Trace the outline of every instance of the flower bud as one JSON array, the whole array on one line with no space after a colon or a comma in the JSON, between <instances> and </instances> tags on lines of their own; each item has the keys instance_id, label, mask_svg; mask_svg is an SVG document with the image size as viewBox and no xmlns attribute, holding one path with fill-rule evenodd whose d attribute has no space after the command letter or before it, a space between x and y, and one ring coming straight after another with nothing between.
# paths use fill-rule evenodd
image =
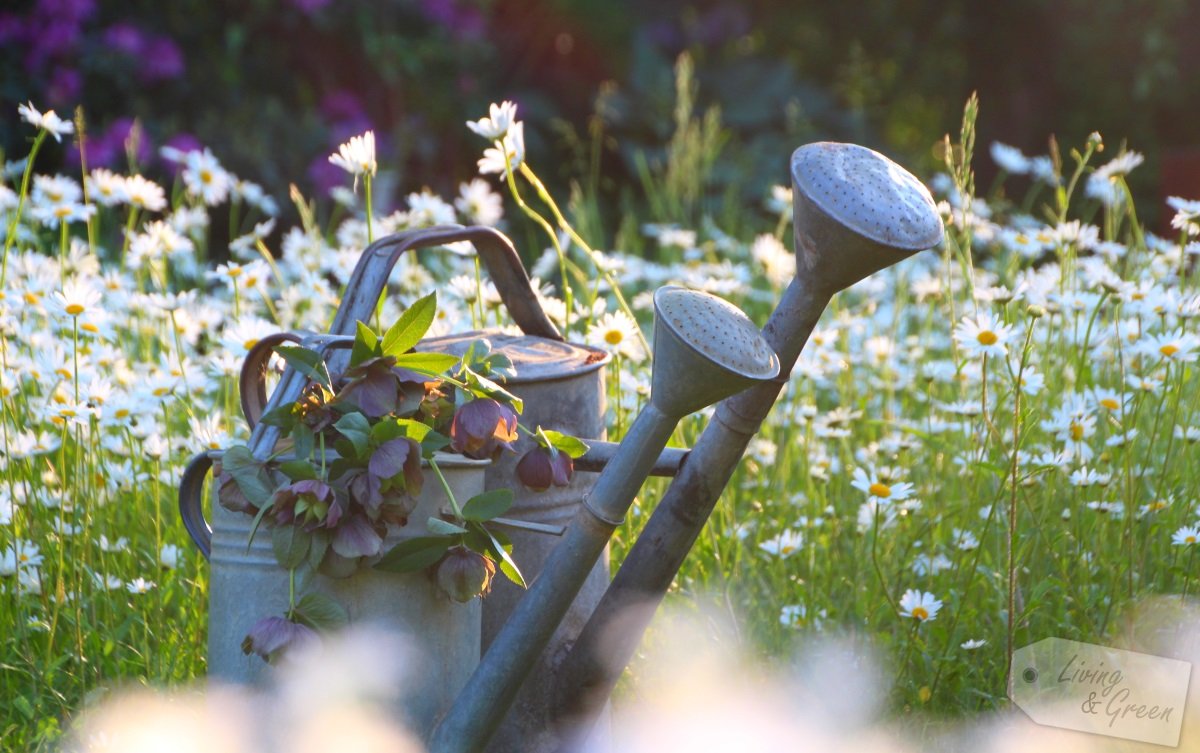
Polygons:
<instances>
[{"instance_id":1,"label":"flower bud","mask_svg":"<svg viewBox=\"0 0 1200 753\"><path fill-rule=\"evenodd\" d=\"M484 556L465 547L459 546L450 549L437 566L435 577L438 586L455 602L466 603L478 596L486 595L490 590L495 571L495 564Z\"/></svg>"}]
</instances>

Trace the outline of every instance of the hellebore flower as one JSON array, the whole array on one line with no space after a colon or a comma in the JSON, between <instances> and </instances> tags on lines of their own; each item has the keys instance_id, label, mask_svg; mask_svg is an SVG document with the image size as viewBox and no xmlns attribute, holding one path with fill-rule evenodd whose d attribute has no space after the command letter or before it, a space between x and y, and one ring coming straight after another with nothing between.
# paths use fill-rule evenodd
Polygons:
<instances>
[{"instance_id":1,"label":"hellebore flower","mask_svg":"<svg viewBox=\"0 0 1200 753\"><path fill-rule=\"evenodd\" d=\"M395 357L386 356L367 360L346 372L350 380L340 393L354 402L364 414L371 418L376 418L393 413L405 415L415 412L419 408L429 389L427 385L436 384L436 380L409 370L395 367Z\"/></svg>"},{"instance_id":2,"label":"hellebore flower","mask_svg":"<svg viewBox=\"0 0 1200 753\"><path fill-rule=\"evenodd\" d=\"M451 428L451 446L457 452L474 459L494 459L504 449L512 449L512 442L516 441L518 420L516 412L509 406L490 398L480 398L465 404L455 413Z\"/></svg>"},{"instance_id":3,"label":"hellebore flower","mask_svg":"<svg viewBox=\"0 0 1200 753\"><path fill-rule=\"evenodd\" d=\"M383 531L377 530L375 525L363 515L356 514L346 517L334 530L334 534L330 545L332 550L338 555L348 559L374 556L379 553L383 543Z\"/></svg>"},{"instance_id":4,"label":"hellebore flower","mask_svg":"<svg viewBox=\"0 0 1200 753\"><path fill-rule=\"evenodd\" d=\"M232 512L238 512L253 515L257 513L258 507L249 501L231 474L223 471L217 479L218 489L218 500L222 507Z\"/></svg>"},{"instance_id":5,"label":"hellebore flower","mask_svg":"<svg viewBox=\"0 0 1200 753\"><path fill-rule=\"evenodd\" d=\"M550 450L539 445L532 448L522 457L516 467L517 476L525 486L534 491L543 492L552 485L562 487L568 486L573 474L573 460L566 452Z\"/></svg>"},{"instance_id":6,"label":"hellebore flower","mask_svg":"<svg viewBox=\"0 0 1200 753\"><path fill-rule=\"evenodd\" d=\"M338 525L344 511L343 503L328 484L315 479L298 481L287 485L276 491L272 498L272 512L277 524L303 523L309 530L321 527L332 528Z\"/></svg>"},{"instance_id":7,"label":"hellebore flower","mask_svg":"<svg viewBox=\"0 0 1200 753\"><path fill-rule=\"evenodd\" d=\"M302 423L313 432L321 432L333 424L339 417L332 409L330 404L334 396L320 383L311 383L304 390L296 405L296 412L299 416Z\"/></svg>"},{"instance_id":8,"label":"hellebore flower","mask_svg":"<svg viewBox=\"0 0 1200 753\"><path fill-rule=\"evenodd\" d=\"M496 569L495 564L488 558L463 546L457 546L450 549L437 566L435 578L438 585L452 600L461 603L466 603L478 596L486 596L490 591L492 582Z\"/></svg>"},{"instance_id":9,"label":"hellebore flower","mask_svg":"<svg viewBox=\"0 0 1200 753\"><path fill-rule=\"evenodd\" d=\"M404 489L411 494L418 494L422 488L423 478L421 471L421 449L419 444L410 438L402 437L383 442L372 454L368 463L369 473L383 480L393 480L402 473L404 478Z\"/></svg>"},{"instance_id":10,"label":"hellebore flower","mask_svg":"<svg viewBox=\"0 0 1200 753\"><path fill-rule=\"evenodd\" d=\"M318 639L317 633L308 626L294 622L284 617L274 616L260 619L251 629L248 635L243 639L241 647L244 654L254 653L271 664L287 651L304 646Z\"/></svg>"}]
</instances>

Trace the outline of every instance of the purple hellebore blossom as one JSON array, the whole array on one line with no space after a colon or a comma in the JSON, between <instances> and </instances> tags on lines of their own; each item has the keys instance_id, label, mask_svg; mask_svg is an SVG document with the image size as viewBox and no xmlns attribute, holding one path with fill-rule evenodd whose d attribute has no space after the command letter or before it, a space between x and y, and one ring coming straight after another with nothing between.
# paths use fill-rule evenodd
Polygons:
<instances>
[{"instance_id":1,"label":"purple hellebore blossom","mask_svg":"<svg viewBox=\"0 0 1200 753\"><path fill-rule=\"evenodd\" d=\"M405 369L395 367L395 357L385 356L367 360L348 370L345 375L350 379L340 394L347 396L367 417L376 418L393 413L402 415L415 413L428 392L427 385L438 381L427 376Z\"/></svg>"},{"instance_id":2,"label":"purple hellebore blossom","mask_svg":"<svg viewBox=\"0 0 1200 753\"><path fill-rule=\"evenodd\" d=\"M393 480L403 472L404 482L404 490L412 495L419 494L423 484L423 476L421 470L421 446L412 439L403 437L386 441L374 450L368 462L368 472L382 480Z\"/></svg>"},{"instance_id":3,"label":"purple hellebore blossom","mask_svg":"<svg viewBox=\"0 0 1200 753\"><path fill-rule=\"evenodd\" d=\"M295 523L304 525L310 530L322 527L334 528L342 518L344 511L344 503L337 496L333 488L324 482L313 479L297 481L280 488L273 494L271 511L277 524L282 525Z\"/></svg>"},{"instance_id":4,"label":"purple hellebore blossom","mask_svg":"<svg viewBox=\"0 0 1200 753\"><path fill-rule=\"evenodd\" d=\"M567 487L573 474L574 466L573 460L567 453L560 451L552 452L540 444L527 451L516 466L516 474L523 484L532 490L540 492L552 486Z\"/></svg>"},{"instance_id":5,"label":"purple hellebore blossom","mask_svg":"<svg viewBox=\"0 0 1200 753\"><path fill-rule=\"evenodd\" d=\"M504 449L512 450L512 443L517 440L518 417L513 408L490 398L479 398L463 405L455 413L451 428L451 448L468 457L478 459L494 459Z\"/></svg>"},{"instance_id":6,"label":"purple hellebore blossom","mask_svg":"<svg viewBox=\"0 0 1200 753\"><path fill-rule=\"evenodd\" d=\"M352 514L343 519L334 531L330 546L337 555L349 559L360 557L373 557L379 553L383 544L383 538L386 528L383 524L373 524L364 515ZM377 526L383 530L378 530Z\"/></svg>"},{"instance_id":7,"label":"purple hellebore blossom","mask_svg":"<svg viewBox=\"0 0 1200 753\"><path fill-rule=\"evenodd\" d=\"M486 596L490 591L496 568L494 562L488 558L463 546L455 546L450 549L436 567L435 576L438 585L454 602L465 603L479 596Z\"/></svg>"},{"instance_id":8,"label":"purple hellebore blossom","mask_svg":"<svg viewBox=\"0 0 1200 753\"><path fill-rule=\"evenodd\" d=\"M318 634L310 627L279 616L272 616L258 620L240 645L244 654L255 653L269 663L273 663L287 651L306 646L319 639Z\"/></svg>"}]
</instances>

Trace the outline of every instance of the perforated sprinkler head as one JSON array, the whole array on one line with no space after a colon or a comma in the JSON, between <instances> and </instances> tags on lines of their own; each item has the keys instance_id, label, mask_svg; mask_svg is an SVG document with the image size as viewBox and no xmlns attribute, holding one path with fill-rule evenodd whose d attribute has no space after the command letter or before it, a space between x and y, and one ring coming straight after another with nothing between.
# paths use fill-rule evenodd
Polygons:
<instances>
[{"instance_id":1,"label":"perforated sprinkler head","mask_svg":"<svg viewBox=\"0 0 1200 753\"><path fill-rule=\"evenodd\" d=\"M916 252L939 245L945 232L929 190L912 174L882 154L862 146L832 142L817 142L798 148L791 157L797 266L797 276L806 278L812 286L832 294Z\"/></svg>"},{"instance_id":2,"label":"perforated sprinkler head","mask_svg":"<svg viewBox=\"0 0 1200 753\"><path fill-rule=\"evenodd\" d=\"M778 359L755 325L741 310L719 297L704 292L666 285L654 294L655 315L654 356L651 401L665 415L678 418L705 407L758 381L774 378L780 372Z\"/></svg>"}]
</instances>

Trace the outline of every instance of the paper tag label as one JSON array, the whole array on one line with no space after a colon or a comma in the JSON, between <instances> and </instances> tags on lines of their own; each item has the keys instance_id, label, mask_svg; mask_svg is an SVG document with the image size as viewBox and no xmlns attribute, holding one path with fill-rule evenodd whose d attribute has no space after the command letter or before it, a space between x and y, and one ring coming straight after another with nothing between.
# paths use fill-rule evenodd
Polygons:
<instances>
[{"instance_id":1,"label":"paper tag label","mask_svg":"<svg viewBox=\"0 0 1200 753\"><path fill-rule=\"evenodd\" d=\"M1189 662L1057 638L1048 638L1014 651L1008 697L1037 724L1168 746L1178 746L1192 666Z\"/></svg>"}]
</instances>

